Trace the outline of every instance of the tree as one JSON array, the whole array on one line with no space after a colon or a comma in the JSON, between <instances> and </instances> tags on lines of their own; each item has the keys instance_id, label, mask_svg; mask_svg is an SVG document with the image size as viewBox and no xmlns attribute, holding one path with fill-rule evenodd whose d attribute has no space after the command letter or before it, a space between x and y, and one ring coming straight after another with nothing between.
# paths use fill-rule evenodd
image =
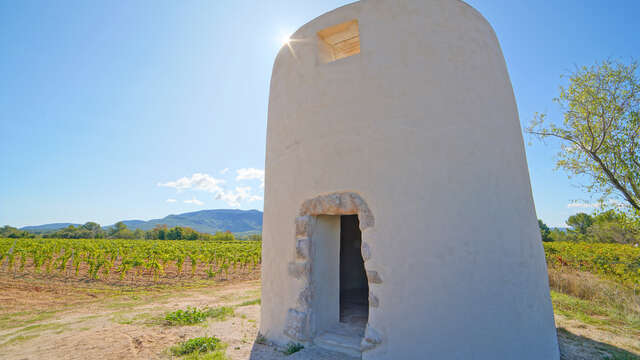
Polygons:
<instances>
[{"instance_id":1,"label":"tree","mask_svg":"<svg viewBox=\"0 0 640 360\"><path fill-rule=\"evenodd\" d=\"M634 243L636 238L636 233L627 229L619 222L610 221L608 222L599 222L592 225L588 230L589 240L593 242L615 243L628 244Z\"/></svg>"},{"instance_id":2,"label":"tree","mask_svg":"<svg viewBox=\"0 0 640 360\"><path fill-rule=\"evenodd\" d=\"M580 213L570 216L565 223L571 227L573 232L584 235L586 234L588 229L593 223L593 218L589 215L585 213Z\"/></svg>"},{"instance_id":3,"label":"tree","mask_svg":"<svg viewBox=\"0 0 640 360\"><path fill-rule=\"evenodd\" d=\"M27 232L29 231L20 230L14 227L8 226L10 225L4 225L6 226L0 228L0 238L2 237L13 238L34 238L35 236L34 234Z\"/></svg>"},{"instance_id":4,"label":"tree","mask_svg":"<svg viewBox=\"0 0 640 360\"><path fill-rule=\"evenodd\" d=\"M540 229L542 241L545 242L549 242L554 240L550 237L551 232L549 228L542 220L538 219L538 224Z\"/></svg>"},{"instance_id":5,"label":"tree","mask_svg":"<svg viewBox=\"0 0 640 360\"><path fill-rule=\"evenodd\" d=\"M213 240L220 241L231 241L235 240L235 238L233 234L230 231L222 232L219 231L215 233L213 237Z\"/></svg>"},{"instance_id":6,"label":"tree","mask_svg":"<svg viewBox=\"0 0 640 360\"><path fill-rule=\"evenodd\" d=\"M253 234L248 236L248 240L253 241L262 241L262 234Z\"/></svg>"},{"instance_id":7,"label":"tree","mask_svg":"<svg viewBox=\"0 0 640 360\"><path fill-rule=\"evenodd\" d=\"M86 238L104 238L104 232L99 224L95 222L88 222L80 227L88 233L85 237Z\"/></svg>"},{"instance_id":8,"label":"tree","mask_svg":"<svg viewBox=\"0 0 640 360\"><path fill-rule=\"evenodd\" d=\"M167 226L168 225L162 224L161 225L157 225L151 230L146 232L145 237L145 239L156 239L163 240L167 239L166 235L168 231Z\"/></svg>"},{"instance_id":9,"label":"tree","mask_svg":"<svg viewBox=\"0 0 640 360\"><path fill-rule=\"evenodd\" d=\"M549 236L550 240L551 241L555 242L572 241L578 241L578 237L576 233L567 231L560 229L556 228L552 229Z\"/></svg>"},{"instance_id":10,"label":"tree","mask_svg":"<svg viewBox=\"0 0 640 360\"><path fill-rule=\"evenodd\" d=\"M134 233L126 227L128 226L122 222L117 222L113 227L110 232L109 236L110 238L119 239L130 239L134 238Z\"/></svg>"},{"instance_id":11,"label":"tree","mask_svg":"<svg viewBox=\"0 0 640 360\"><path fill-rule=\"evenodd\" d=\"M101 230L101 226L98 223L94 222L88 222L83 225L82 224L82 228L94 233L100 230Z\"/></svg>"},{"instance_id":12,"label":"tree","mask_svg":"<svg viewBox=\"0 0 640 360\"><path fill-rule=\"evenodd\" d=\"M144 239L145 237L145 232L141 229L136 229L133 233L133 238L138 239Z\"/></svg>"},{"instance_id":13,"label":"tree","mask_svg":"<svg viewBox=\"0 0 640 360\"><path fill-rule=\"evenodd\" d=\"M640 211L640 157L637 153L640 143L640 82L637 74L638 64L635 60L628 64L608 60L594 65L581 67L568 74L569 82L567 87L561 86L559 96L553 100L563 108L563 120L561 125L546 122L546 114L536 114L527 131L541 140L552 138L561 140L562 144L556 165L568 172L569 176L576 175L585 175L592 180L585 187L587 191L602 194L601 201L610 196L615 196L625 201L636 213Z\"/></svg>"}]
</instances>

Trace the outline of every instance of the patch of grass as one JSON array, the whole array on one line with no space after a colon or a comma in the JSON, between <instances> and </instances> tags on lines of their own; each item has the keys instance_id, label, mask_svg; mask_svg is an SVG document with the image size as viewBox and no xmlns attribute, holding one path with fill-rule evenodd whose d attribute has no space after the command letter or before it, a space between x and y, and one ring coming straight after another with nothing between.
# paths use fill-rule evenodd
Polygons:
<instances>
[{"instance_id":1,"label":"patch of grass","mask_svg":"<svg viewBox=\"0 0 640 360\"><path fill-rule=\"evenodd\" d=\"M282 352L286 355L291 355L304 349L304 346L298 343L290 343L286 346L288 347Z\"/></svg>"},{"instance_id":2,"label":"patch of grass","mask_svg":"<svg viewBox=\"0 0 640 360\"><path fill-rule=\"evenodd\" d=\"M0 340L12 338L4 343L5 344L14 343L12 342L27 340L41 335L45 331L51 331L57 334L61 333L69 329L69 323L61 323L55 322L53 323L46 323L34 324L26 326L22 328L17 329L10 333L0 336Z\"/></svg>"},{"instance_id":3,"label":"patch of grass","mask_svg":"<svg viewBox=\"0 0 640 360\"><path fill-rule=\"evenodd\" d=\"M42 324L36 324L27 326L17 331L18 332L27 332L36 330L40 331L49 330L57 330L62 328L68 326L68 324L60 323L46 323Z\"/></svg>"},{"instance_id":4,"label":"patch of grass","mask_svg":"<svg viewBox=\"0 0 640 360\"><path fill-rule=\"evenodd\" d=\"M221 302L230 302L250 300L255 300L256 298L260 298L261 294L260 289L255 290L248 290L241 293L236 292L224 294L217 295L217 300Z\"/></svg>"},{"instance_id":5,"label":"patch of grass","mask_svg":"<svg viewBox=\"0 0 640 360\"><path fill-rule=\"evenodd\" d=\"M199 356L213 352L222 352L223 356L226 345L219 339L215 337L196 337L188 340L170 348L170 352L175 356L182 356L186 355Z\"/></svg>"},{"instance_id":6,"label":"patch of grass","mask_svg":"<svg viewBox=\"0 0 640 360\"><path fill-rule=\"evenodd\" d=\"M260 297L261 293L261 289L259 288L255 289L254 289L246 291L245 292L244 294L247 296L252 297Z\"/></svg>"},{"instance_id":7,"label":"patch of grass","mask_svg":"<svg viewBox=\"0 0 640 360\"><path fill-rule=\"evenodd\" d=\"M103 314L93 314L95 315L91 315L80 317L78 321L76 322L82 322L94 319L99 318L103 316Z\"/></svg>"},{"instance_id":8,"label":"patch of grass","mask_svg":"<svg viewBox=\"0 0 640 360\"><path fill-rule=\"evenodd\" d=\"M133 300L135 301L130 301L114 302L107 305L106 306L107 309L119 310L122 309L129 309L141 304L141 300Z\"/></svg>"},{"instance_id":9,"label":"patch of grass","mask_svg":"<svg viewBox=\"0 0 640 360\"><path fill-rule=\"evenodd\" d=\"M5 342L0 344L0 348L6 346L13 344L19 343L25 341L38 337L40 335L21 335L14 337L9 340Z\"/></svg>"},{"instance_id":10,"label":"patch of grass","mask_svg":"<svg viewBox=\"0 0 640 360\"><path fill-rule=\"evenodd\" d=\"M255 342L262 345L267 345L268 343L268 341L265 336L259 333L258 334L256 338Z\"/></svg>"},{"instance_id":11,"label":"patch of grass","mask_svg":"<svg viewBox=\"0 0 640 360\"><path fill-rule=\"evenodd\" d=\"M261 299L260 298L256 299L245 301L235 306L237 307L241 307L255 305L260 305L261 303Z\"/></svg>"},{"instance_id":12,"label":"patch of grass","mask_svg":"<svg viewBox=\"0 0 640 360\"><path fill-rule=\"evenodd\" d=\"M19 327L41 321L51 319L59 310L55 310L53 311L40 311L42 312L27 311L5 314L0 317L0 329L5 330L11 329ZM34 314L30 317L28 316Z\"/></svg>"},{"instance_id":13,"label":"patch of grass","mask_svg":"<svg viewBox=\"0 0 640 360\"><path fill-rule=\"evenodd\" d=\"M226 354L224 350L216 350L216 351L203 354L198 352L188 355L183 358L185 360L227 360L229 359Z\"/></svg>"},{"instance_id":14,"label":"patch of grass","mask_svg":"<svg viewBox=\"0 0 640 360\"><path fill-rule=\"evenodd\" d=\"M142 313L136 314L131 317L127 317L122 313L117 313L110 319L115 322L119 324L128 325L136 323L146 323L150 322L153 317L153 315L149 313Z\"/></svg>"},{"instance_id":15,"label":"patch of grass","mask_svg":"<svg viewBox=\"0 0 640 360\"><path fill-rule=\"evenodd\" d=\"M187 307L187 310L179 310L169 313L165 316L165 320L168 325L193 325L204 322L208 317L218 321L224 321L229 317L234 316L234 311L233 307L223 306L222 307L212 308L203 308L203 309Z\"/></svg>"},{"instance_id":16,"label":"patch of grass","mask_svg":"<svg viewBox=\"0 0 640 360\"><path fill-rule=\"evenodd\" d=\"M221 307L210 309L208 311L208 317L212 318L218 321L223 321L230 317L234 316L235 315L234 308L232 307L227 306L223 306Z\"/></svg>"},{"instance_id":17,"label":"patch of grass","mask_svg":"<svg viewBox=\"0 0 640 360\"><path fill-rule=\"evenodd\" d=\"M182 310L182 309L172 312L168 313L165 317L166 322L170 325L191 325L203 322L208 316L208 309L202 309L187 307L187 310Z\"/></svg>"},{"instance_id":18,"label":"patch of grass","mask_svg":"<svg viewBox=\"0 0 640 360\"><path fill-rule=\"evenodd\" d=\"M579 271L568 268L561 269L548 268L550 289L584 300L594 302L609 308L614 308L618 311L626 314L632 316L640 317L640 294L638 294L636 289L627 287L613 281L607 279L603 279L593 274L583 271Z\"/></svg>"},{"instance_id":19,"label":"patch of grass","mask_svg":"<svg viewBox=\"0 0 640 360\"><path fill-rule=\"evenodd\" d=\"M575 319L584 323L606 328L612 327L621 330L631 335L640 335L640 317L636 314L631 314L621 311L615 307L611 307L595 302L581 299L551 290L551 296L555 312L570 319Z\"/></svg>"}]
</instances>

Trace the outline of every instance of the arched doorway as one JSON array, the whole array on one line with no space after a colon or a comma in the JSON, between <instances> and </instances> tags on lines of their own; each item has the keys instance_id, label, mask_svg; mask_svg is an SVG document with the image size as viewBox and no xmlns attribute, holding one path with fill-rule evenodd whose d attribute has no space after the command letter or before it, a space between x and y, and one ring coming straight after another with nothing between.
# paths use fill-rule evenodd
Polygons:
<instances>
[{"instance_id":1,"label":"arched doorway","mask_svg":"<svg viewBox=\"0 0 640 360\"><path fill-rule=\"evenodd\" d=\"M289 274L294 277L303 281L304 285L297 299L298 306L289 310L286 321L285 334L293 339L309 342L335 350L353 354L359 354L378 345L380 341L378 333L369 326L370 308L379 306L379 300L370 289L370 284L380 285L382 281L378 272L367 268L367 262L371 257L371 251L366 241L365 230L374 226L374 219L367 204L358 194L350 192L342 192L318 196L304 202L296 219L296 261L289 264Z\"/></svg>"}]
</instances>

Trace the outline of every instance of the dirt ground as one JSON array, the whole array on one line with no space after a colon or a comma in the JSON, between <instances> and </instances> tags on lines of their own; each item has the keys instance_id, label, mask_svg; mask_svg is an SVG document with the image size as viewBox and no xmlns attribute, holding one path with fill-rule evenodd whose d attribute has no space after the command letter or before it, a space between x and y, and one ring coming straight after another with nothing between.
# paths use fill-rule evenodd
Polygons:
<instances>
[{"instance_id":1,"label":"dirt ground","mask_svg":"<svg viewBox=\"0 0 640 360\"><path fill-rule=\"evenodd\" d=\"M236 307L233 318L218 322L211 320L204 324L192 326L168 326L161 321L167 312L190 307L202 307L234 306L260 298L259 280L237 280L217 282L209 280L180 284L139 287L115 286L102 283L80 282L74 283L49 279L0 277L0 359L171 359L168 348L189 338L201 336L215 336L228 344L227 353L231 359L248 359L253 349L259 323L259 304ZM254 353L273 353L275 359L285 356L266 346L255 344Z\"/></svg>"},{"instance_id":2,"label":"dirt ground","mask_svg":"<svg viewBox=\"0 0 640 360\"><path fill-rule=\"evenodd\" d=\"M140 286L122 285L91 281L72 281L60 278L40 276L13 276L0 273L0 359L172 359L168 348L187 339L200 336L215 336L228 344L227 355L232 359L274 360L279 359L334 359L338 357L313 349L307 349L288 357L276 348L255 343L260 319L259 304L242 304L260 299L260 284L258 280L237 278L225 281L204 279ZM563 360L572 360L618 358L612 356L612 349L624 349L638 354L638 339L631 339L556 315ZM209 320L206 324L191 326L167 326L163 321L164 315L168 312L188 307L204 307L235 306L235 315L224 321Z\"/></svg>"}]
</instances>

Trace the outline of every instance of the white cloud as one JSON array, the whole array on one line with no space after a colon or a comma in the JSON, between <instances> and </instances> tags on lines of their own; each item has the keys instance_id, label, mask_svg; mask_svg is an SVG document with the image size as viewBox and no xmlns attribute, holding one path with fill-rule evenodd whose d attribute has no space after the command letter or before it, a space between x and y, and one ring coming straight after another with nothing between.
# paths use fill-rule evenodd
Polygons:
<instances>
[{"instance_id":1,"label":"white cloud","mask_svg":"<svg viewBox=\"0 0 640 360\"><path fill-rule=\"evenodd\" d=\"M223 174L223 175L227 173L230 169L229 168L225 168L219 172L221 173L219 174Z\"/></svg>"},{"instance_id":2,"label":"white cloud","mask_svg":"<svg viewBox=\"0 0 640 360\"><path fill-rule=\"evenodd\" d=\"M610 200L607 202L581 203L577 202L575 202L567 204L567 208L600 208L604 206L605 207L626 207L627 205L619 201L615 200Z\"/></svg>"},{"instance_id":3,"label":"white cloud","mask_svg":"<svg viewBox=\"0 0 640 360\"><path fill-rule=\"evenodd\" d=\"M596 208L600 207L601 204L599 203L569 203L568 205L567 203L567 208Z\"/></svg>"},{"instance_id":4,"label":"white cloud","mask_svg":"<svg viewBox=\"0 0 640 360\"><path fill-rule=\"evenodd\" d=\"M215 197L216 200L222 200L230 206L235 207L240 207L240 201L246 201L250 202L262 200L264 198L261 196L251 194L251 187L236 187L234 191L225 191L218 193Z\"/></svg>"},{"instance_id":5,"label":"white cloud","mask_svg":"<svg viewBox=\"0 0 640 360\"><path fill-rule=\"evenodd\" d=\"M185 191L202 191L214 194L214 199L224 201L227 205L237 208L241 206L241 202L251 202L264 200L262 195L253 193L251 186L238 186L233 190L229 190L224 186L225 180L215 178L208 174L200 173L194 173L192 176L157 184L159 187L168 187L176 189L178 193ZM252 168L245 168L237 170L236 181L256 180L260 181L260 189L264 188L264 170ZM191 200L185 200L184 203L198 205L202 205L204 203L194 198ZM178 201L175 199L168 199L167 202L173 203ZM230 170L226 168L219 173L226 173ZM257 192L262 193L259 189Z\"/></svg>"},{"instance_id":6,"label":"white cloud","mask_svg":"<svg viewBox=\"0 0 640 360\"><path fill-rule=\"evenodd\" d=\"M158 183L158 186L175 188L179 192L189 189L206 191L216 193L222 191L221 185L226 181L214 178L208 174L194 173L190 178L186 177L181 178L175 181L171 181L164 183Z\"/></svg>"},{"instance_id":7,"label":"white cloud","mask_svg":"<svg viewBox=\"0 0 640 360\"><path fill-rule=\"evenodd\" d=\"M264 188L264 177L265 171L261 169L251 168L244 168L237 170L236 181L249 180L257 179L261 181L260 188Z\"/></svg>"},{"instance_id":8,"label":"white cloud","mask_svg":"<svg viewBox=\"0 0 640 360\"><path fill-rule=\"evenodd\" d=\"M199 200L194 197L190 200L184 200L184 203L197 205L200 206L205 204L203 202Z\"/></svg>"}]
</instances>

